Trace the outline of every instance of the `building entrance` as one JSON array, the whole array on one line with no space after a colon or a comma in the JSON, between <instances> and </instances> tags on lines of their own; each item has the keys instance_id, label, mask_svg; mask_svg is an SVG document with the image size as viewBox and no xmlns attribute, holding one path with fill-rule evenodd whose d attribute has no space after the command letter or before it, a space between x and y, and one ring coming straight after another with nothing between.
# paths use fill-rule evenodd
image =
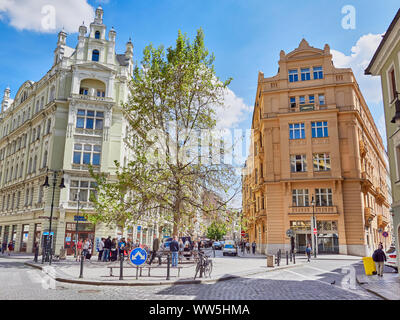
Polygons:
<instances>
[{"instance_id":1,"label":"building entrance","mask_svg":"<svg viewBox=\"0 0 400 320\"><path fill-rule=\"evenodd\" d=\"M93 251L95 244L94 240L95 236L95 226L89 223L78 223L78 225L75 223L67 223L66 227L64 248L66 249L67 255L75 255L75 247L76 239L80 240L80 239L84 240L89 239L92 241L93 247Z\"/></svg>"}]
</instances>

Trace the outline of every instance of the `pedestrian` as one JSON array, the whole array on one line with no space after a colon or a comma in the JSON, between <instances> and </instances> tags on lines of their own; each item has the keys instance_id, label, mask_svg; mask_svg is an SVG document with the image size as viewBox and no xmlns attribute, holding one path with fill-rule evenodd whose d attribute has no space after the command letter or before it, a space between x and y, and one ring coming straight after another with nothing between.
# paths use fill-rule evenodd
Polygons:
<instances>
[{"instance_id":1,"label":"pedestrian","mask_svg":"<svg viewBox=\"0 0 400 320\"><path fill-rule=\"evenodd\" d=\"M102 259L104 263L108 261L110 257L111 245L111 236L107 236L109 237L104 241L104 250Z\"/></svg>"},{"instance_id":2,"label":"pedestrian","mask_svg":"<svg viewBox=\"0 0 400 320\"><path fill-rule=\"evenodd\" d=\"M7 242L5 241L3 241L1 251L3 255L4 255L7 249Z\"/></svg>"},{"instance_id":3,"label":"pedestrian","mask_svg":"<svg viewBox=\"0 0 400 320\"><path fill-rule=\"evenodd\" d=\"M99 252L98 257L98 261L102 261L102 257L104 250L104 243L105 239L103 238L101 238L101 239L98 246L98 250Z\"/></svg>"},{"instance_id":4,"label":"pedestrian","mask_svg":"<svg viewBox=\"0 0 400 320\"><path fill-rule=\"evenodd\" d=\"M8 255L10 256L12 251L14 250L14 246L12 240L10 243L9 241L8 248Z\"/></svg>"},{"instance_id":5,"label":"pedestrian","mask_svg":"<svg viewBox=\"0 0 400 320\"><path fill-rule=\"evenodd\" d=\"M149 263L150 266L151 264L157 255L157 253L160 247L159 242L159 240L156 234L153 235L153 239L152 254ZM159 265L161 265L161 257L162 256L158 255Z\"/></svg>"},{"instance_id":6,"label":"pedestrian","mask_svg":"<svg viewBox=\"0 0 400 320\"><path fill-rule=\"evenodd\" d=\"M111 242L111 261L116 261L117 259L117 248L118 244L117 243L117 239L115 238L113 238Z\"/></svg>"},{"instance_id":7,"label":"pedestrian","mask_svg":"<svg viewBox=\"0 0 400 320\"><path fill-rule=\"evenodd\" d=\"M249 255L250 253L250 244L247 240L246 242L246 250Z\"/></svg>"},{"instance_id":8,"label":"pedestrian","mask_svg":"<svg viewBox=\"0 0 400 320\"><path fill-rule=\"evenodd\" d=\"M90 244L88 239L86 239L83 243L82 250L82 254L84 261L86 260L89 249Z\"/></svg>"},{"instance_id":9,"label":"pedestrian","mask_svg":"<svg viewBox=\"0 0 400 320\"><path fill-rule=\"evenodd\" d=\"M88 260L90 260L92 255L93 249L93 244L91 240L92 239L88 239L87 241L88 243L88 247L87 252L85 258Z\"/></svg>"},{"instance_id":10,"label":"pedestrian","mask_svg":"<svg viewBox=\"0 0 400 320\"><path fill-rule=\"evenodd\" d=\"M81 238L76 245L77 251L76 261L80 261L81 259L82 249L83 245L83 241Z\"/></svg>"},{"instance_id":11,"label":"pedestrian","mask_svg":"<svg viewBox=\"0 0 400 320\"><path fill-rule=\"evenodd\" d=\"M309 262L310 262L311 254L311 245L312 244L308 243L305 252L306 250L306 255L308 260L306 261Z\"/></svg>"},{"instance_id":12,"label":"pedestrian","mask_svg":"<svg viewBox=\"0 0 400 320\"><path fill-rule=\"evenodd\" d=\"M172 267L177 267L178 265L178 260L179 248L178 237L176 236L173 237L175 238L171 241L170 246L170 250L172 254Z\"/></svg>"},{"instance_id":13,"label":"pedestrian","mask_svg":"<svg viewBox=\"0 0 400 320\"><path fill-rule=\"evenodd\" d=\"M245 253L245 241L242 240L241 243L241 249L243 256Z\"/></svg>"},{"instance_id":14,"label":"pedestrian","mask_svg":"<svg viewBox=\"0 0 400 320\"><path fill-rule=\"evenodd\" d=\"M377 250L375 250L372 256L373 260L376 264L377 274L378 276L383 277L384 262L387 260L385 253L384 253L382 244L379 244Z\"/></svg>"},{"instance_id":15,"label":"pedestrian","mask_svg":"<svg viewBox=\"0 0 400 320\"><path fill-rule=\"evenodd\" d=\"M252 247L253 254L255 254L256 250L256 242L254 241L253 240Z\"/></svg>"},{"instance_id":16,"label":"pedestrian","mask_svg":"<svg viewBox=\"0 0 400 320\"><path fill-rule=\"evenodd\" d=\"M178 257L181 262L182 260L183 253L185 246L181 238L179 241L179 255Z\"/></svg>"},{"instance_id":17,"label":"pedestrian","mask_svg":"<svg viewBox=\"0 0 400 320\"><path fill-rule=\"evenodd\" d=\"M125 252L128 257L129 253L132 249L132 242L130 238L128 238L126 243Z\"/></svg>"},{"instance_id":18,"label":"pedestrian","mask_svg":"<svg viewBox=\"0 0 400 320\"><path fill-rule=\"evenodd\" d=\"M136 239L135 243L133 244L133 248L141 247L140 246L140 244L139 239Z\"/></svg>"},{"instance_id":19,"label":"pedestrian","mask_svg":"<svg viewBox=\"0 0 400 320\"><path fill-rule=\"evenodd\" d=\"M126 245L125 238L121 238L118 244L118 246L119 260L124 259L124 253Z\"/></svg>"}]
</instances>

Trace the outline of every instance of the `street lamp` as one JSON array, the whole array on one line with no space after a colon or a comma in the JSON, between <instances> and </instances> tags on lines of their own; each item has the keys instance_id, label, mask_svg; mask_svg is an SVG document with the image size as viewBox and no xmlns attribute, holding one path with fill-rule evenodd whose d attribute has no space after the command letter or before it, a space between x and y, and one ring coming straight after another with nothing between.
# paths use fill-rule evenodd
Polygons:
<instances>
[{"instance_id":1,"label":"street lamp","mask_svg":"<svg viewBox=\"0 0 400 320\"><path fill-rule=\"evenodd\" d=\"M77 209L76 228L75 245L75 253L77 259L77 251L78 237L78 224L80 219L79 215L80 203L80 192L78 191L79 192L75 195L75 199L77 202ZM82 207L83 209L83 206Z\"/></svg>"},{"instance_id":2,"label":"street lamp","mask_svg":"<svg viewBox=\"0 0 400 320\"><path fill-rule=\"evenodd\" d=\"M314 258L318 257L317 256L317 252L316 254L317 248L317 236L318 235L314 234L314 229L318 228L317 227L317 225L315 217L315 202L314 195L312 195L312 202L311 202L313 209L312 227L311 228L313 240L314 254Z\"/></svg>"},{"instance_id":3,"label":"street lamp","mask_svg":"<svg viewBox=\"0 0 400 320\"><path fill-rule=\"evenodd\" d=\"M50 217L49 230L49 234L45 244L46 252L46 257L45 262L49 261L50 266L51 265L52 259L52 248L53 238L51 234L52 232L52 227L53 211L54 203L55 189L57 182L57 177L59 173L64 174L64 171L60 170L53 170L47 169L47 174L49 173L49 172L53 173L53 179L52 188L53 186L52 195L51 210ZM49 187L49 178L46 174L45 184L44 182L43 187ZM61 189L65 188L64 182L64 178L62 178L59 187Z\"/></svg>"}]
</instances>

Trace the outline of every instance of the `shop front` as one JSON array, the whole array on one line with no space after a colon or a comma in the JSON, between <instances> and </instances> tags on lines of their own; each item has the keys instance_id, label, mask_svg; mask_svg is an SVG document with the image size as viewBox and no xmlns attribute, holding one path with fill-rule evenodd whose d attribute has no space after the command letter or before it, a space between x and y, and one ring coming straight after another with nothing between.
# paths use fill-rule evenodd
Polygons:
<instances>
[{"instance_id":1,"label":"shop front","mask_svg":"<svg viewBox=\"0 0 400 320\"><path fill-rule=\"evenodd\" d=\"M80 222L76 223L68 222L70 223L66 223L65 237L64 242L64 247L66 250L67 255L75 255L75 245L77 238L79 242L80 239L84 240L89 239L95 244L95 227L93 224Z\"/></svg>"}]
</instances>

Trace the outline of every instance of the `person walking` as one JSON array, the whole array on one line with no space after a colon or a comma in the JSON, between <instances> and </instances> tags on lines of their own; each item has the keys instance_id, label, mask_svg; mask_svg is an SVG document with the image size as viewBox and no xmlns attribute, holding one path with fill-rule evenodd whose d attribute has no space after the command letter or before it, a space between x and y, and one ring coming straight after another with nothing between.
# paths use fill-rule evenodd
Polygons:
<instances>
[{"instance_id":1,"label":"person walking","mask_svg":"<svg viewBox=\"0 0 400 320\"><path fill-rule=\"evenodd\" d=\"M173 237L175 238L171 241L170 246L170 250L172 254L172 267L177 267L178 265L178 260L179 248L178 237L176 236Z\"/></svg>"},{"instance_id":2,"label":"person walking","mask_svg":"<svg viewBox=\"0 0 400 320\"><path fill-rule=\"evenodd\" d=\"M104 249L103 256L102 258L103 262L108 262L109 258L110 258L111 242L111 236L107 236L109 237L104 241Z\"/></svg>"},{"instance_id":3,"label":"person walking","mask_svg":"<svg viewBox=\"0 0 400 320\"><path fill-rule=\"evenodd\" d=\"M111 261L116 261L117 259L117 248L118 244L117 243L117 239L115 238L113 238L111 244Z\"/></svg>"},{"instance_id":4,"label":"person walking","mask_svg":"<svg viewBox=\"0 0 400 320\"><path fill-rule=\"evenodd\" d=\"M311 254L311 245L312 244L308 243L305 251L306 252L307 260L308 258L307 262L310 262Z\"/></svg>"},{"instance_id":5,"label":"person walking","mask_svg":"<svg viewBox=\"0 0 400 320\"><path fill-rule=\"evenodd\" d=\"M3 241L1 249L2 254L4 255L7 249L7 242L5 241Z\"/></svg>"},{"instance_id":6,"label":"person walking","mask_svg":"<svg viewBox=\"0 0 400 320\"><path fill-rule=\"evenodd\" d=\"M83 244L82 250L82 254L85 262L86 258L87 260L88 251L89 253L90 244L89 239L86 239Z\"/></svg>"},{"instance_id":7,"label":"person walking","mask_svg":"<svg viewBox=\"0 0 400 320\"><path fill-rule=\"evenodd\" d=\"M81 260L81 256L82 252L83 242L81 238L76 245L77 251L76 261L80 261Z\"/></svg>"},{"instance_id":8,"label":"person walking","mask_svg":"<svg viewBox=\"0 0 400 320\"><path fill-rule=\"evenodd\" d=\"M118 246L119 260L124 259L124 253L126 245L126 243L125 238L121 238L121 239L118 244Z\"/></svg>"},{"instance_id":9,"label":"person walking","mask_svg":"<svg viewBox=\"0 0 400 320\"><path fill-rule=\"evenodd\" d=\"M256 250L256 242L254 241L253 240L252 247L253 254L255 254Z\"/></svg>"},{"instance_id":10,"label":"person walking","mask_svg":"<svg viewBox=\"0 0 400 320\"><path fill-rule=\"evenodd\" d=\"M250 244L247 240L246 242L246 250L249 255L250 253Z\"/></svg>"},{"instance_id":11,"label":"person walking","mask_svg":"<svg viewBox=\"0 0 400 320\"><path fill-rule=\"evenodd\" d=\"M387 260L385 253L384 253L382 244L379 244L378 249L374 251L373 255L372 256L373 260L376 264L377 274L378 276L383 277L384 262Z\"/></svg>"},{"instance_id":12,"label":"person walking","mask_svg":"<svg viewBox=\"0 0 400 320\"><path fill-rule=\"evenodd\" d=\"M153 237L153 241L152 254L149 263L150 266L157 255L157 253L160 247L159 242L159 240L156 234L154 234ZM161 257L162 256L158 255L159 265L161 265Z\"/></svg>"},{"instance_id":13,"label":"person walking","mask_svg":"<svg viewBox=\"0 0 400 320\"><path fill-rule=\"evenodd\" d=\"M101 238L101 239L98 246L99 253L98 256L98 261L102 261L102 257L104 250L104 243L105 239L103 238Z\"/></svg>"},{"instance_id":14,"label":"person walking","mask_svg":"<svg viewBox=\"0 0 400 320\"><path fill-rule=\"evenodd\" d=\"M14 250L14 246L12 240L10 243L9 241L8 248L8 255L10 256L12 251Z\"/></svg>"}]
</instances>

